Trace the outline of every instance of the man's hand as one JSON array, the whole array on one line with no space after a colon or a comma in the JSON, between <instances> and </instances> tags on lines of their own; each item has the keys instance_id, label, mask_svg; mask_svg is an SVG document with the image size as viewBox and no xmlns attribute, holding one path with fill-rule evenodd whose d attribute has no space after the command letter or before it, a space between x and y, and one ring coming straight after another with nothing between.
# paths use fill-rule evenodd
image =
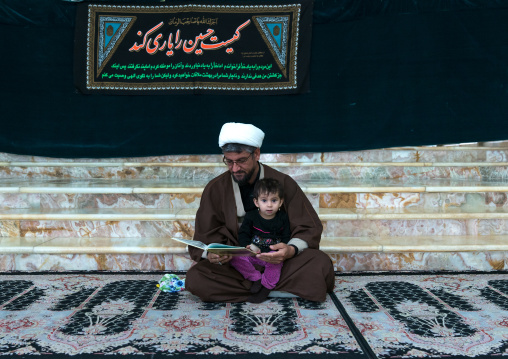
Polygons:
<instances>
[{"instance_id":1,"label":"man's hand","mask_svg":"<svg viewBox=\"0 0 508 359\"><path fill-rule=\"evenodd\" d=\"M257 258L267 262L277 264L282 262L288 259L293 257L295 254L295 249L291 246L286 245L288 244L282 243L277 243L279 244L269 246L272 251L276 251L272 253L262 253L257 255Z\"/></svg>"},{"instance_id":2,"label":"man's hand","mask_svg":"<svg viewBox=\"0 0 508 359\"><path fill-rule=\"evenodd\" d=\"M207 256L208 260L212 263L215 264L222 265L228 262L232 259L232 256L230 255L220 255L212 253L208 253Z\"/></svg>"}]
</instances>

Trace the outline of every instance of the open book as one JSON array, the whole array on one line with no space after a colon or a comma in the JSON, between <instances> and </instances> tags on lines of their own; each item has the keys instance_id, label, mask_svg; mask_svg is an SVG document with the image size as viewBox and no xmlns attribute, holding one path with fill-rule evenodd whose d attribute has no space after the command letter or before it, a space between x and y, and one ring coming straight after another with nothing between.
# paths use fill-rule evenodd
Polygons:
<instances>
[{"instance_id":1,"label":"open book","mask_svg":"<svg viewBox=\"0 0 508 359\"><path fill-rule=\"evenodd\" d=\"M187 244L187 245L203 249L211 253L222 255L243 256L252 256L256 255L256 253L244 247L235 246L231 246L223 244L217 243L212 243L207 245L199 241L170 237L174 240Z\"/></svg>"}]
</instances>

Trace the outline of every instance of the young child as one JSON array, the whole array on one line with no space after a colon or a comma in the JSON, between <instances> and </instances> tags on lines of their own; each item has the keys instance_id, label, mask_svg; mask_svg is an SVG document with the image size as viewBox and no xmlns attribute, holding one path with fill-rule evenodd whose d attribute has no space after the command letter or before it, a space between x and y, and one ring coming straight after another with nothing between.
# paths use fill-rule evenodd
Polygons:
<instances>
[{"instance_id":1,"label":"young child","mask_svg":"<svg viewBox=\"0 0 508 359\"><path fill-rule=\"evenodd\" d=\"M291 234L287 212L279 211L283 203L283 187L276 179L266 178L257 181L253 193L253 200L258 210L247 212L239 231L239 244L259 253L271 252L270 246L279 243L288 243ZM252 294L246 301L256 303L262 303L279 281L282 267L282 262L278 264L269 263L254 257L233 257L230 263L236 269L247 279L253 282L250 290ZM255 264L265 268L263 274L254 267Z\"/></svg>"}]
</instances>

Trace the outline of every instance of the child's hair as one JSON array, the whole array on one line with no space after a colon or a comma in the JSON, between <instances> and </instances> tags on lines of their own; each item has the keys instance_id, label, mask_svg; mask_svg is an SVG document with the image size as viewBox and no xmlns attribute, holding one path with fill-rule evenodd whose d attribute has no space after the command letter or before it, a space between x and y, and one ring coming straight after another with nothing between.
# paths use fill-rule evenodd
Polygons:
<instances>
[{"instance_id":1,"label":"child's hair","mask_svg":"<svg viewBox=\"0 0 508 359\"><path fill-rule=\"evenodd\" d=\"M253 193L253 197L257 199L261 194L276 194L282 199L284 195L284 191L282 186L280 182L273 178L265 178L257 181L254 187Z\"/></svg>"}]
</instances>

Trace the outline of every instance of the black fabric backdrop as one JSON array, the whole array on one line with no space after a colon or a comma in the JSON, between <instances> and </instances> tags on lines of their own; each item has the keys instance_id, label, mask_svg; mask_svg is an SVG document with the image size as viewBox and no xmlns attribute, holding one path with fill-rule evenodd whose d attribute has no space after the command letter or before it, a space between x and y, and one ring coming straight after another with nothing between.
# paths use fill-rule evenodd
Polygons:
<instances>
[{"instance_id":1,"label":"black fabric backdrop","mask_svg":"<svg viewBox=\"0 0 508 359\"><path fill-rule=\"evenodd\" d=\"M278 96L202 95L118 96L82 95L73 86L73 43L76 3L57 0L0 0L1 65L2 69L0 152L58 157L117 157L180 154L219 154L217 139L222 123L232 121L256 124L267 133L262 151L268 153L340 151L399 146L502 140L508 139L508 127L505 123L508 113L507 83L508 77L508 1L495 0L321 0L315 1L310 78L311 90L308 94ZM162 2L144 1L155 5Z\"/></svg>"}]
</instances>

